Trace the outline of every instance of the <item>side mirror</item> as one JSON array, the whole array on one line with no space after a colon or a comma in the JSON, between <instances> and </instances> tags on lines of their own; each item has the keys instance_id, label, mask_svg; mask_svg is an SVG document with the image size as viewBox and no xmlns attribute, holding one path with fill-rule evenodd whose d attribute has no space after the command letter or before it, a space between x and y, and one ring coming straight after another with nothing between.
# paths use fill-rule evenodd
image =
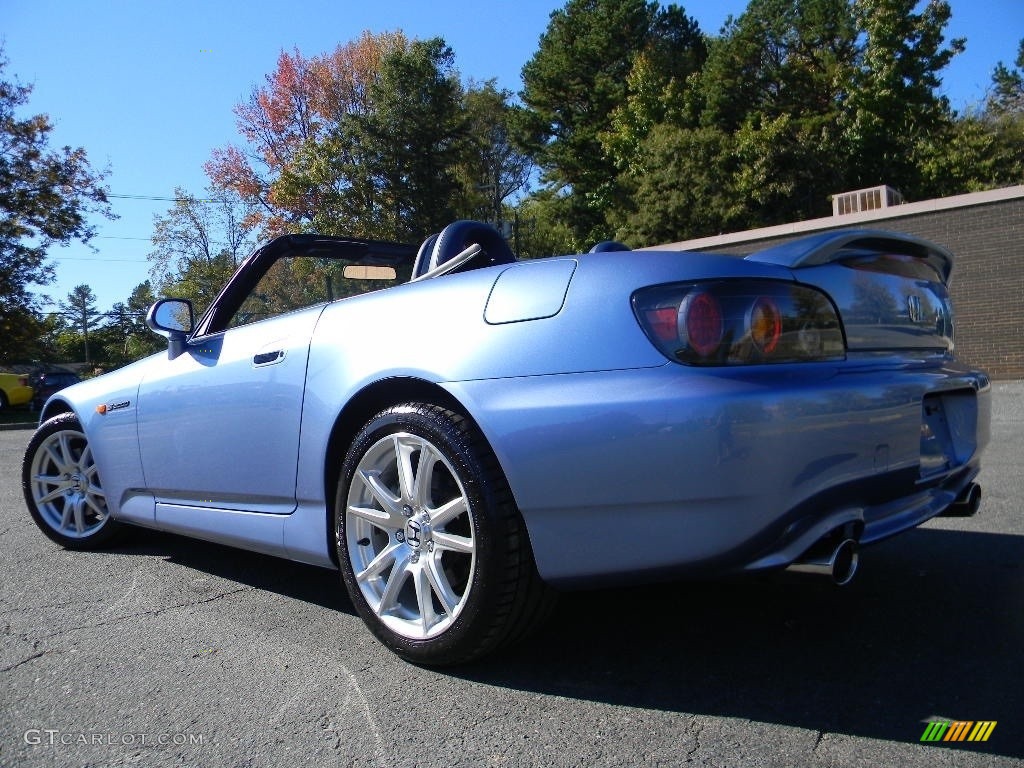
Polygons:
<instances>
[{"instance_id":1,"label":"side mirror","mask_svg":"<svg viewBox=\"0 0 1024 768\"><path fill-rule=\"evenodd\" d=\"M159 300L154 303L147 314L146 321L147 326L156 333L168 339L169 358L173 359L180 355L184 350L187 337L193 330L194 324L193 308L191 302L185 299L168 298Z\"/></svg>"}]
</instances>

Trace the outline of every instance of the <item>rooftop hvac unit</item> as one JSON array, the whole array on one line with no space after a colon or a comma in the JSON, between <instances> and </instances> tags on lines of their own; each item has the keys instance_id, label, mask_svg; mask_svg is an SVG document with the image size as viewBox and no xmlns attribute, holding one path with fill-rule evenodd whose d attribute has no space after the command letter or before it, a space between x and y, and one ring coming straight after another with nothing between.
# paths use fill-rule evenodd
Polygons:
<instances>
[{"instance_id":1,"label":"rooftop hvac unit","mask_svg":"<svg viewBox=\"0 0 1024 768\"><path fill-rule=\"evenodd\" d=\"M904 200L900 192L886 185L836 194L832 196L833 215L837 216L886 208L902 204Z\"/></svg>"}]
</instances>

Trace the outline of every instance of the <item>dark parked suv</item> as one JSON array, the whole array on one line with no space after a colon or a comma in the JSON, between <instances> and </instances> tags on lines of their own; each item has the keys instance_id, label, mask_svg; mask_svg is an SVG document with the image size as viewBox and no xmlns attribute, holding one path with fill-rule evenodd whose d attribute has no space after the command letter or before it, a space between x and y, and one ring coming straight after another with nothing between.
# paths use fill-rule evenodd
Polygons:
<instances>
[{"instance_id":1,"label":"dark parked suv","mask_svg":"<svg viewBox=\"0 0 1024 768\"><path fill-rule=\"evenodd\" d=\"M31 405L32 410L39 410L51 394L82 380L76 373L65 370L54 370L34 373L29 377L29 384L33 389Z\"/></svg>"}]
</instances>

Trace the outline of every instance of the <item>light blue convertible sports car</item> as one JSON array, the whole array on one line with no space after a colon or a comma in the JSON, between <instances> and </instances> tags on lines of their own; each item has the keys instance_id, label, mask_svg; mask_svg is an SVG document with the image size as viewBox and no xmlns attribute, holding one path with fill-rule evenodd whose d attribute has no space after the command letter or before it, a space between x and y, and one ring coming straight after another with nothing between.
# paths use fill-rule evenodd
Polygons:
<instances>
[{"instance_id":1,"label":"light blue convertible sports car","mask_svg":"<svg viewBox=\"0 0 1024 768\"><path fill-rule=\"evenodd\" d=\"M953 317L947 291L954 260L945 249L909 236L877 231L836 231L795 241L743 258L598 245L591 253L518 262L497 231L476 222L459 221L416 248L389 243L309 235L280 236L252 253L197 323L187 301L164 298L149 311L149 326L169 339L168 351L52 395L26 453L22 479L29 511L44 533L67 548L84 549L107 543L123 523L166 530L337 569L358 613L381 641L407 660L448 665L475 658L524 636L550 609L554 588L789 568L826 573L842 584L854 577L859 547L911 528L939 514L972 515L980 501L979 460L989 435L990 387L986 374L958 363L953 354ZM353 297L350 285L410 270L411 280Z\"/></svg>"}]
</instances>

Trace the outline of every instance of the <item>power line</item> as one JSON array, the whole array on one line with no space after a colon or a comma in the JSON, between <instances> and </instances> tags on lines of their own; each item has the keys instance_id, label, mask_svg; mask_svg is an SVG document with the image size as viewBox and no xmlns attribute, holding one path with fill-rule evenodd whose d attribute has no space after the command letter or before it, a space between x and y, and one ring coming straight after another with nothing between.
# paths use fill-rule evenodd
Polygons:
<instances>
[{"instance_id":1,"label":"power line","mask_svg":"<svg viewBox=\"0 0 1024 768\"><path fill-rule=\"evenodd\" d=\"M55 261L78 261L101 262L120 262L140 264L146 263L146 261L141 261L137 259L121 259L113 258L91 257L72 257L52 256L48 259Z\"/></svg>"},{"instance_id":2,"label":"power line","mask_svg":"<svg viewBox=\"0 0 1024 768\"><path fill-rule=\"evenodd\" d=\"M51 256L47 258L58 261L100 261L115 262L119 261L133 263L144 263L140 261L132 259L116 259L104 258L82 257L71 257ZM94 235L92 239L111 239L133 241L139 241L152 243L152 237L110 236ZM209 240L210 245L218 245L229 246L233 244L228 241Z\"/></svg>"},{"instance_id":3,"label":"power line","mask_svg":"<svg viewBox=\"0 0 1024 768\"><path fill-rule=\"evenodd\" d=\"M93 235L93 239L113 239L124 240L143 241L152 243L153 237L114 236ZM208 243L215 245L232 245L232 243L228 241L209 240Z\"/></svg>"},{"instance_id":4,"label":"power line","mask_svg":"<svg viewBox=\"0 0 1024 768\"><path fill-rule=\"evenodd\" d=\"M215 200L191 197L173 197L133 194L106 193L106 197L111 198L137 200L162 201L173 202L191 202L209 204L213 204L219 202Z\"/></svg>"},{"instance_id":5,"label":"power line","mask_svg":"<svg viewBox=\"0 0 1024 768\"><path fill-rule=\"evenodd\" d=\"M132 311L127 309L120 313L112 310L103 312L88 313L88 318L126 318L143 319L147 316L147 311ZM72 310L44 310L42 313L50 316L57 315L67 316L79 318L83 315L80 310L74 309ZM42 306L60 306L58 305L50 304Z\"/></svg>"}]
</instances>

